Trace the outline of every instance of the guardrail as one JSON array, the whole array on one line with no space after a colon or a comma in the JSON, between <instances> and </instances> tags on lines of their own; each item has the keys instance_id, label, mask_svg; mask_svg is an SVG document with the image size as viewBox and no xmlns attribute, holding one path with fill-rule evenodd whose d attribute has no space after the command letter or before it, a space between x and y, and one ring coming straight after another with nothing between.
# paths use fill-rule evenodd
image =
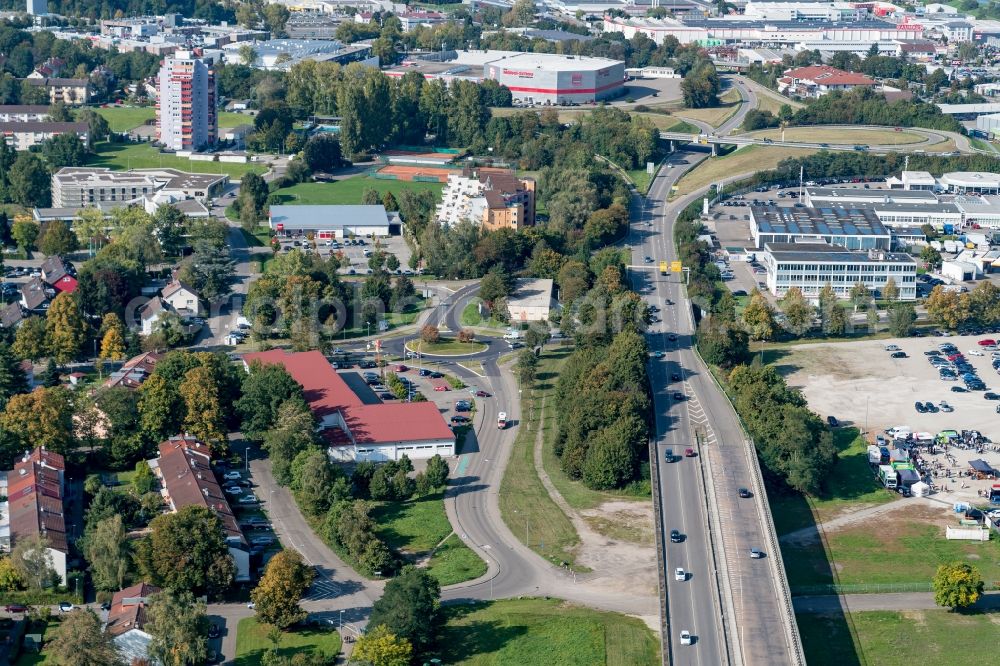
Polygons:
<instances>
[{"instance_id":1,"label":"guardrail","mask_svg":"<svg viewBox=\"0 0 1000 666\"><path fill-rule=\"evenodd\" d=\"M650 473L652 488L656 496L653 502L654 514L654 529L658 563L659 594L661 621L661 659L663 666L670 664L671 645L670 636L667 582L665 573L666 559L666 546L661 508L658 461L655 440L650 439L648 444L650 460Z\"/></svg>"},{"instance_id":2,"label":"guardrail","mask_svg":"<svg viewBox=\"0 0 1000 666\"><path fill-rule=\"evenodd\" d=\"M709 371L713 381L718 389L725 397L737 419L743 434L744 450L753 479L752 486L754 490L755 501L768 545L767 558L775 578L780 584L779 597L785 609L785 632L794 662L802 666L806 663L791 598L790 587L786 576L781 553L760 469L755 446L743 420L736 409L728 393L713 372Z\"/></svg>"}]
</instances>

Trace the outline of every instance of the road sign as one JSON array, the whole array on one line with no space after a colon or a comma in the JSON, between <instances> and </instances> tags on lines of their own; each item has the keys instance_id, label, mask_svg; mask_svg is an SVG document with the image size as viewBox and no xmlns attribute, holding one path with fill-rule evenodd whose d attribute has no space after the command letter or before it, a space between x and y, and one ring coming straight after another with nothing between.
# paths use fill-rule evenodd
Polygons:
<instances>
[{"instance_id":1,"label":"road sign","mask_svg":"<svg viewBox=\"0 0 1000 666\"><path fill-rule=\"evenodd\" d=\"M679 261L671 261L671 272L678 273L682 271L682 263Z\"/></svg>"},{"instance_id":2,"label":"road sign","mask_svg":"<svg viewBox=\"0 0 1000 666\"><path fill-rule=\"evenodd\" d=\"M647 162L646 165L646 170L647 174L651 175L654 173L655 167L655 163L653 162Z\"/></svg>"}]
</instances>

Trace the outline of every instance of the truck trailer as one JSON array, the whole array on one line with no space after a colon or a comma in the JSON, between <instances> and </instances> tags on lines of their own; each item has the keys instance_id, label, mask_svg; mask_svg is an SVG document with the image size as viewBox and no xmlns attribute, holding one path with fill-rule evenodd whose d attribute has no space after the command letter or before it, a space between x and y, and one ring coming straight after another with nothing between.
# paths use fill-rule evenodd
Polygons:
<instances>
[{"instance_id":1,"label":"truck trailer","mask_svg":"<svg viewBox=\"0 0 1000 666\"><path fill-rule=\"evenodd\" d=\"M879 465L878 477L880 482L888 489L895 489L898 484L898 480L896 472L891 465Z\"/></svg>"}]
</instances>

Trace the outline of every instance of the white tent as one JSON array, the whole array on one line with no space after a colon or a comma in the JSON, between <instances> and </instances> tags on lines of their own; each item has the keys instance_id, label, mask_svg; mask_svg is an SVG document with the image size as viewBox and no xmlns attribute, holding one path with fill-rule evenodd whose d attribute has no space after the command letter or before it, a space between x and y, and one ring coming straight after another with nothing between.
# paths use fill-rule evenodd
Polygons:
<instances>
[{"instance_id":1,"label":"white tent","mask_svg":"<svg viewBox=\"0 0 1000 666\"><path fill-rule=\"evenodd\" d=\"M910 489L913 497L924 497L930 494L930 486L924 482L920 481L912 485Z\"/></svg>"}]
</instances>

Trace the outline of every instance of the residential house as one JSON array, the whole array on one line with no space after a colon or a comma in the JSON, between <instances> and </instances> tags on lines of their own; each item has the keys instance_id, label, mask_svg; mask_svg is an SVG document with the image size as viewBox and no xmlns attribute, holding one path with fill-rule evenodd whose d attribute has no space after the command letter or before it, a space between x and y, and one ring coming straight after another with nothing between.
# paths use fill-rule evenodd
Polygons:
<instances>
[{"instance_id":1,"label":"residential house","mask_svg":"<svg viewBox=\"0 0 1000 666\"><path fill-rule=\"evenodd\" d=\"M436 211L437 220L441 223L455 224L463 220L470 220L489 230L508 228L516 230L535 224L535 181L531 178L517 178L512 171L504 169L482 168L464 170L461 176L455 175L448 176L448 182Z\"/></svg>"},{"instance_id":2,"label":"residential house","mask_svg":"<svg viewBox=\"0 0 1000 666\"><path fill-rule=\"evenodd\" d=\"M211 452L207 445L189 436L176 436L160 444L158 458L149 461L150 466L161 481L161 491L167 504L173 512L190 505L206 507L214 511L221 521L223 533L236 566L236 581L246 581L250 579L248 545L235 516L211 466Z\"/></svg>"},{"instance_id":3,"label":"residential house","mask_svg":"<svg viewBox=\"0 0 1000 666\"><path fill-rule=\"evenodd\" d=\"M57 57L51 57L40 65L36 66L33 72L27 76L28 79L46 79L60 76L65 66L65 61Z\"/></svg>"},{"instance_id":4,"label":"residential house","mask_svg":"<svg viewBox=\"0 0 1000 666\"><path fill-rule=\"evenodd\" d=\"M15 302L9 304L0 310L0 328L4 328L9 329L18 327L24 321L25 317L20 303Z\"/></svg>"},{"instance_id":5,"label":"residential house","mask_svg":"<svg viewBox=\"0 0 1000 666\"><path fill-rule=\"evenodd\" d=\"M69 538L65 516L64 498L65 488L64 480L65 464L63 456L37 447L17 461L12 470L0 474L0 495L6 497L6 502L0 502L0 550L9 551L15 547L19 540L39 535L48 540L47 553L52 567L62 584L67 584L67 561L69 553Z\"/></svg>"},{"instance_id":6,"label":"residential house","mask_svg":"<svg viewBox=\"0 0 1000 666\"><path fill-rule=\"evenodd\" d=\"M61 102L68 105L83 105L89 101L90 93L90 83L88 79L51 78L31 78L25 79L28 84L45 88L48 92L50 104Z\"/></svg>"},{"instance_id":7,"label":"residential house","mask_svg":"<svg viewBox=\"0 0 1000 666\"><path fill-rule=\"evenodd\" d=\"M149 598L160 591L158 587L142 582L114 593L104 630L113 637L114 642L127 663L133 663L137 660L150 660L148 651L152 636L145 630L148 619L146 611Z\"/></svg>"},{"instance_id":8,"label":"residential house","mask_svg":"<svg viewBox=\"0 0 1000 666\"><path fill-rule=\"evenodd\" d=\"M51 108L46 105L0 105L0 122L42 122L48 119Z\"/></svg>"},{"instance_id":9,"label":"residential house","mask_svg":"<svg viewBox=\"0 0 1000 666\"><path fill-rule=\"evenodd\" d=\"M817 98L835 90L847 91L859 87L876 88L879 84L874 80L864 75L845 71L826 65L814 65L805 67L786 70L782 77L778 79L778 92L792 96Z\"/></svg>"},{"instance_id":10,"label":"residential house","mask_svg":"<svg viewBox=\"0 0 1000 666\"><path fill-rule=\"evenodd\" d=\"M162 359L164 355L154 352L145 352L126 361L120 369L113 372L103 384L103 388L122 387L132 389L138 388L152 373L157 363Z\"/></svg>"},{"instance_id":11,"label":"residential house","mask_svg":"<svg viewBox=\"0 0 1000 666\"><path fill-rule=\"evenodd\" d=\"M38 122L34 121L26 122L19 122L0 122L0 133L6 142L17 151L27 151L42 144L50 139L63 134L76 134L84 145L90 146L89 127L88 123L70 122Z\"/></svg>"},{"instance_id":12,"label":"residential house","mask_svg":"<svg viewBox=\"0 0 1000 666\"><path fill-rule=\"evenodd\" d=\"M73 293L76 289L78 284L73 267L58 256L50 256L43 263L41 267L42 280L58 292Z\"/></svg>"},{"instance_id":13,"label":"residential house","mask_svg":"<svg viewBox=\"0 0 1000 666\"><path fill-rule=\"evenodd\" d=\"M21 292L20 303L27 311L41 311L47 309L49 301L54 295L54 290L47 286L39 277L35 277L21 287Z\"/></svg>"},{"instance_id":14,"label":"residential house","mask_svg":"<svg viewBox=\"0 0 1000 666\"><path fill-rule=\"evenodd\" d=\"M155 329L157 322L167 313L171 310L159 296L155 296L146 303L139 311L141 331L143 335L151 335Z\"/></svg>"},{"instance_id":15,"label":"residential house","mask_svg":"<svg viewBox=\"0 0 1000 666\"><path fill-rule=\"evenodd\" d=\"M161 293L162 300L175 311L182 316L196 316L202 312L202 305L198 296L195 291L178 280L174 280L164 288Z\"/></svg>"}]
</instances>

